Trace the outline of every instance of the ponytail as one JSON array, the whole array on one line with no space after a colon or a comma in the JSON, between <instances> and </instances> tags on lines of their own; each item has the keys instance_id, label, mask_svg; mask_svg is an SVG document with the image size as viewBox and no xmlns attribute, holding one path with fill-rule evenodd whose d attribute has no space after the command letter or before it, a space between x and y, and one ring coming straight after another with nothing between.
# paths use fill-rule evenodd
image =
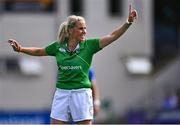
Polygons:
<instances>
[{"instance_id":1,"label":"ponytail","mask_svg":"<svg viewBox=\"0 0 180 125\"><path fill-rule=\"evenodd\" d=\"M58 33L58 38L59 42L64 42L65 39L68 38L69 35L67 29L68 31L67 22L64 22L60 25Z\"/></svg>"}]
</instances>

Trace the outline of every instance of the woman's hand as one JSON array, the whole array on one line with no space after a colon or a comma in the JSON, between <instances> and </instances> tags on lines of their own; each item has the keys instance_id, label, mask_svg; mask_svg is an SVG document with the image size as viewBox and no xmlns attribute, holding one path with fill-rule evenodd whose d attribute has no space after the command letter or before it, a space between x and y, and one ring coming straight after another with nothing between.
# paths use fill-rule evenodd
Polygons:
<instances>
[{"instance_id":1,"label":"woman's hand","mask_svg":"<svg viewBox=\"0 0 180 125\"><path fill-rule=\"evenodd\" d=\"M138 15L136 10L132 8L132 5L130 3L129 8L129 13L128 17L127 22L130 23L134 22L135 19L137 19Z\"/></svg>"},{"instance_id":2,"label":"woman's hand","mask_svg":"<svg viewBox=\"0 0 180 125\"><path fill-rule=\"evenodd\" d=\"M97 115L100 111L101 106L100 108L101 104L101 103L99 99L95 99L97 100L93 100L94 106L94 115L97 116Z\"/></svg>"},{"instance_id":3,"label":"woman's hand","mask_svg":"<svg viewBox=\"0 0 180 125\"><path fill-rule=\"evenodd\" d=\"M8 41L9 43L12 47L14 51L19 52L21 51L21 46L17 41L13 39L9 39Z\"/></svg>"}]
</instances>

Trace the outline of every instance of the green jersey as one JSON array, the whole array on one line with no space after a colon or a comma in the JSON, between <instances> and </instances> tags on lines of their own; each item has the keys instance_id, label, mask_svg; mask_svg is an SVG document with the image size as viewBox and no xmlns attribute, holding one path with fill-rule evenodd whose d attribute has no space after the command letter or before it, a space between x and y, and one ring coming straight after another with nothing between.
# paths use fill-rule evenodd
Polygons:
<instances>
[{"instance_id":1,"label":"green jersey","mask_svg":"<svg viewBox=\"0 0 180 125\"><path fill-rule=\"evenodd\" d=\"M91 64L93 55L101 49L99 46L99 39L86 39L78 44L75 51L73 52L69 52L67 46L67 41L60 43L57 41L54 42L49 45L45 48L46 53L51 56L55 56L56 58L58 69L58 76L56 84L56 87L62 89L68 89L68 90L72 89L87 88L91 88L91 84L88 77L88 71Z\"/></svg>"}]
</instances>

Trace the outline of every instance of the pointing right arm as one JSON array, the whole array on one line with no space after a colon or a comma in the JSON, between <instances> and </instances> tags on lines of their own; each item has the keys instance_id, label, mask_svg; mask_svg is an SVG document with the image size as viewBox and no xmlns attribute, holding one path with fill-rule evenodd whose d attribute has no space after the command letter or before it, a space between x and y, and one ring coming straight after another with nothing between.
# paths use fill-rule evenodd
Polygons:
<instances>
[{"instance_id":1,"label":"pointing right arm","mask_svg":"<svg viewBox=\"0 0 180 125\"><path fill-rule=\"evenodd\" d=\"M47 55L45 51L45 48L31 47L22 47L17 41L13 39L9 39L8 41L9 43L12 47L14 51L23 53L34 56L46 56Z\"/></svg>"}]
</instances>

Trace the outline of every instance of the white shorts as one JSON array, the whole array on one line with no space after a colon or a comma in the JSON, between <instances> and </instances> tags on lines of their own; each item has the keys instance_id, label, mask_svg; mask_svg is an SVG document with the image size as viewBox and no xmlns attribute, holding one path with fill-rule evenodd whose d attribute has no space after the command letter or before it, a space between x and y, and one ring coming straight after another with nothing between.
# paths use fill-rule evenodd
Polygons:
<instances>
[{"instance_id":1,"label":"white shorts","mask_svg":"<svg viewBox=\"0 0 180 125\"><path fill-rule=\"evenodd\" d=\"M66 121L70 121L72 120L76 122L77 121L89 120L93 119L93 107L92 90L89 88L77 89L73 90L69 90L59 89L57 88L55 93L52 105L51 114L51 118L53 118L57 120Z\"/></svg>"}]
</instances>

